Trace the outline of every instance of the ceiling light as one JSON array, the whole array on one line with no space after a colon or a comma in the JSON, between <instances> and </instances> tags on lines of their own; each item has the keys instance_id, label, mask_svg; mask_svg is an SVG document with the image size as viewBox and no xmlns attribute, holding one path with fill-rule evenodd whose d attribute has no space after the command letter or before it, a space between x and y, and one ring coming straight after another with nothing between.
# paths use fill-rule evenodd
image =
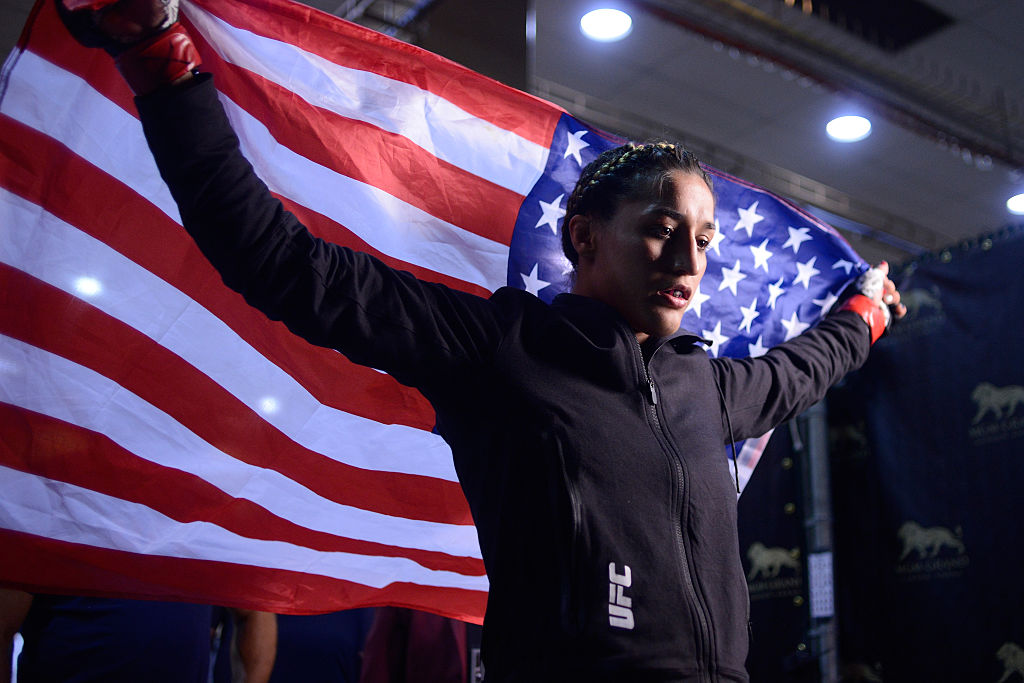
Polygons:
<instances>
[{"instance_id":1,"label":"ceiling light","mask_svg":"<svg viewBox=\"0 0 1024 683\"><path fill-rule=\"evenodd\" d=\"M862 140L870 134L871 128L871 124L869 120L860 116L843 116L832 120L826 126L826 130L829 136L833 139L842 142L853 142Z\"/></svg>"},{"instance_id":2,"label":"ceiling light","mask_svg":"<svg viewBox=\"0 0 1024 683\"><path fill-rule=\"evenodd\" d=\"M606 8L594 10L584 15L580 21L581 30L588 37L597 41L607 42L619 40L629 34L632 24L632 19L628 14L619 10Z\"/></svg>"},{"instance_id":3,"label":"ceiling light","mask_svg":"<svg viewBox=\"0 0 1024 683\"><path fill-rule=\"evenodd\" d=\"M1009 211L1012 213L1020 215L1024 215L1024 193L1022 193L1014 196L1007 200L1006 205Z\"/></svg>"}]
</instances>

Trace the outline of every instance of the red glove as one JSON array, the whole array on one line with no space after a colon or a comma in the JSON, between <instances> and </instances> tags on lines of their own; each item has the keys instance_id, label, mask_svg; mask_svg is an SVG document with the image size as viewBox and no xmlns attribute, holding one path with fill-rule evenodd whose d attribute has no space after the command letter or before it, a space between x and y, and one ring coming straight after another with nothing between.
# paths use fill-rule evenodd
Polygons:
<instances>
[{"instance_id":1,"label":"red glove","mask_svg":"<svg viewBox=\"0 0 1024 683\"><path fill-rule=\"evenodd\" d=\"M891 324L894 312L897 318L905 314L906 308L899 302L900 297L888 275L888 263L882 262L881 264L864 272L857 280L855 286L859 293L853 295L842 304L838 310L848 310L857 313L870 328L872 344L878 340Z\"/></svg>"},{"instance_id":2,"label":"red glove","mask_svg":"<svg viewBox=\"0 0 1024 683\"><path fill-rule=\"evenodd\" d=\"M56 0L58 14L75 39L87 47L101 47L114 57L120 71L136 95L143 95L184 78L202 63L187 31L177 22L178 0Z\"/></svg>"}]
</instances>

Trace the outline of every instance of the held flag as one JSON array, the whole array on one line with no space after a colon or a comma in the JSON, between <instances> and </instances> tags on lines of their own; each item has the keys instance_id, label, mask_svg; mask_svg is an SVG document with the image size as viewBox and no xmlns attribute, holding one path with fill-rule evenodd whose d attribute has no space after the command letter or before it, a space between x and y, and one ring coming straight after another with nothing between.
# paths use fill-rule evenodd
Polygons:
<instances>
[{"instance_id":1,"label":"held flag","mask_svg":"<svg viewBox=\"0 0 1024 683\"><path fill-rule=\"evenodd\" d=\"M47 0L39 2L0 80L0 415L0 581L35 591L194 601L290 613L323 612L368 605L397 604L480 622L488 586L474 529L445 443L432 432L433 412L423 397L376 370L353 365L336 352L310 346L227 290L181 228L179 215L146 147L130 93L106 54L74 43ZM586 126L555 106L482 77L452 62L304 6L282 0L192 0L182 5L182 16L218 86L245 153L271 189L317 236L369 252L422 278L485 296L505 284L529 290L547 301L568 286L558 235L566 199L583 165L621 140ZM864 264L833 230L779 198L715 171L719 227L706 276L683 325L713 341L712 355L755 355L810 326ZM745 447L740 467L748 477L758 451Z\"/></svg>"}]
</instances>

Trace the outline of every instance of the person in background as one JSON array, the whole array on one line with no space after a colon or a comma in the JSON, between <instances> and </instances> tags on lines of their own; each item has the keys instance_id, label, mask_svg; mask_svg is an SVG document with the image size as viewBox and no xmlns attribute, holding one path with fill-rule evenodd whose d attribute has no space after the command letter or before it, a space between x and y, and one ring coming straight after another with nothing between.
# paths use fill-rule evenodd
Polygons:
<instances>
[{"instance_id":1,"label":"person in background","mask_svg":"<svg viewBox=\"0 0 1024 683\"><path fill-rule=\"evenodd\" d=\"M210 675L212 606L196 604L73 596L35 595L12 589L0 589L0 646L7 655L0 665L0 683L10 683L14 634L21 632L24 642L18 662L18 683L54 682L75 683L208 683ZM233 680L248 683L268 683L276 646L276 622L272 613L237 611L236 657L239 663Z\"/></svg>"}]
</instances>

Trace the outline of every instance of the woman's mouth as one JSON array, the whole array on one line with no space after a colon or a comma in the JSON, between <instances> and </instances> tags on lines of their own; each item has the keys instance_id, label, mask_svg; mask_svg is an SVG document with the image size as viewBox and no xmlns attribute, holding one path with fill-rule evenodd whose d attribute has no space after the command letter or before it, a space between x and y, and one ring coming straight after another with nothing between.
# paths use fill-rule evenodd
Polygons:
<instances>
[{"instance_id":1,"label":"woman's mouth","mask_svg":"<svg viewBox=\"0 0 1024 683\"><path fill-rule=\"evenodd\" d=\"M658 295L664 302L673 307L685 307L688 303L692 294L688 287L678 286L676 287L670 287L659 291Z\"/></svg>"}]
</instances>

